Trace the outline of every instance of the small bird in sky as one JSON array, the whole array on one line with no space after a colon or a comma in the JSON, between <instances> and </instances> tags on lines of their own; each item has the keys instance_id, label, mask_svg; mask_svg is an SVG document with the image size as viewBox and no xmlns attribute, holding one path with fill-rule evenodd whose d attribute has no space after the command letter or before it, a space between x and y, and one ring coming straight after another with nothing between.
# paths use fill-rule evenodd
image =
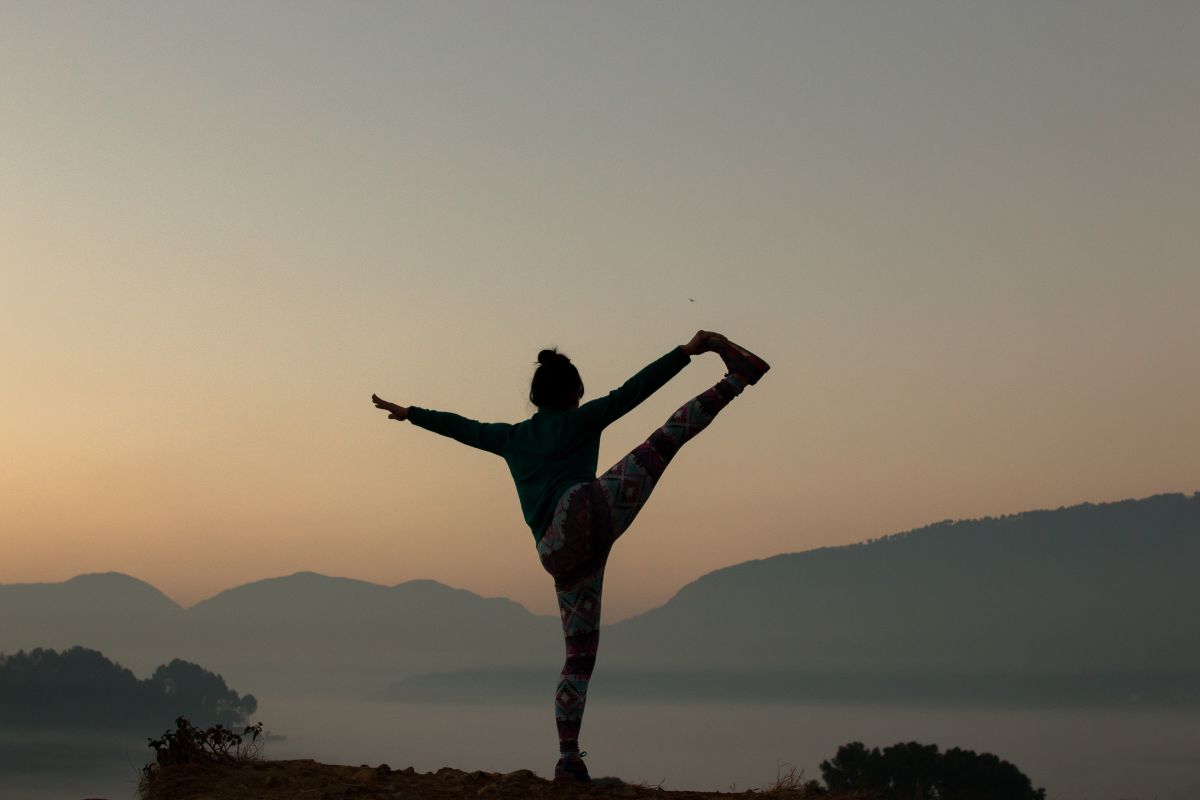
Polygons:
<instances>
[{"instance_id":1,"label":"small bird in sky","mask_svg":"<svg viewBox=\"0 0 1200 800\"><path fill-rule=\"evenodd\" d=\"M689 297L689 302L694 302L694 298Z\"/></svg>"}]
</instances>

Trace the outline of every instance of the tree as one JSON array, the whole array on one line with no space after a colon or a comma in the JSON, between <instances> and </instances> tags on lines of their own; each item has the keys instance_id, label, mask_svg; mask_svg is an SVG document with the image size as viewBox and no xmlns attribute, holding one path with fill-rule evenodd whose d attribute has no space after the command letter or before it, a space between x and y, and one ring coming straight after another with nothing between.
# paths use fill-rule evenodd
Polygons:
<instances>
[{"instance_id":1,"label":"tree","mask_svg":"<svg viewBox=\"0 0 1200 800\"><path fill-rule=\"evenodd\" d=\"M883 768L880 751L876 748L868 750L862 742L853 742L839 747L833 759L821 763L820 768L824 780L829 790L839 792L852 792L869 790L878 786L883 778Z\"/></svg>"},{"instance_id":2,"label":"tree","mask_svg":"<svg viewBox=\"0 0 1200 800\"><path fill-rule=\"evenodd\" d=\"M829 791L875 793L885 800L1045 800L1044 789L1034 789L1029 779L1016 766L993 755L955 748L940 754L937 745L923 745L916 742L898 743L880 750L876 748L867 749L860 741L840 746L833 759L821 763L820 770Z\"/></svg>"},{"instance_id":3,"label":"tree","mask_svg":"<svg viewBox=\"0 0 1200 800\"><path fill-rule=\"evenodd\" d=\"M152 691L160 698L165 708L175 709L174 714L200 718L208 722L232 726L244 724L249 715L257 709L257 700L251 693L241 697L227 686L223 678L193 663L174 658L169 664L158 667L148 682Z\"/></svg>"},{"instance_id":4,"label":"tree","mask_svg":"<svg viewBox=\"0 0 1200 800\"><path fill-rule=\"evenodd\" d=\"M942 783L943 797L949 800L953 798L968 798L972 800L1006 800L1010 798L1028 798L1032 800L1045 800L1045 789L1033 789L1031 781L1014 765L991 754L953 748L945 752L942 758Z\"/></svg>"}]
</instances>

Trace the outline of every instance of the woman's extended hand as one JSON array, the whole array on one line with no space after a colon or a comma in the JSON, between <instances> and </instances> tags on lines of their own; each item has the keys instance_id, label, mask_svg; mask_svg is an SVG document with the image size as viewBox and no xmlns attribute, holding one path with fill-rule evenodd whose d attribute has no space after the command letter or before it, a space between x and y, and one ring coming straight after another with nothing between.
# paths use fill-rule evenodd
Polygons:
<instances>
[{"instance_id":1,"label":"woman's extended hand","mask_svg":"<svg viewBox=\"0 0 1200 800\"><path fill-rule=\"evenodd\" d=\"M372 400L376 408L390 412L388 418L403 421L407 419L408 415L408 408L384 400L372 393Z\"/></svg>"},{"instance_id":2,"label":"woman's extended hand","mask_svg":"<svg viewBox=\"0 0 1200 800\"><path fill-rule=\"evenodd\" d=\"M709 350L708 341L710 338L725 339L723 335L715 332L700 330L693 337L689 342L682 347L683 351L690 356L694 356Z\"/></svg>"}]
</instances>

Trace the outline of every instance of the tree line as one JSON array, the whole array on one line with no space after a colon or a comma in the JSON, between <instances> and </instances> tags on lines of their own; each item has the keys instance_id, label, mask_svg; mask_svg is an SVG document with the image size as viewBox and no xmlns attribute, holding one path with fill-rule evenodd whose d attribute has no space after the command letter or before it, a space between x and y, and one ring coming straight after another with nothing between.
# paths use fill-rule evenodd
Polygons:
<instances>
[{"instance_id":1,"label":"tree line","mask_svg":"<svg viewBox=\"0 0 1200 800\"><path fill-rule=\"evenodd\" d=\"M142 679L97 651L78 646L62 651L40 648L0 656L0 725L70 729L117 729L156 730L183 715L201 725L243 726L258 707L253 694L240 695L228 686L222 677L193 663L177 659L158 667L148 679Z\"/></svg>"},{"instance_id":2,"label":"tree line","mask_svg":"<svg viewBox=\"0 0 1200 800\"><path fill-rule=\"evenodd\" d=\"M915 742L898 743L884 748L868 748L860 741L839 746L834 758L821 763L820 767L826 790L839 793L861 793L887 800L1045 800L1045 790L1033 787L1030 779L1014 765L990 753L980 753L955 747L941 752L936 744L925 745Z\"/></svg>"}]
</instances>

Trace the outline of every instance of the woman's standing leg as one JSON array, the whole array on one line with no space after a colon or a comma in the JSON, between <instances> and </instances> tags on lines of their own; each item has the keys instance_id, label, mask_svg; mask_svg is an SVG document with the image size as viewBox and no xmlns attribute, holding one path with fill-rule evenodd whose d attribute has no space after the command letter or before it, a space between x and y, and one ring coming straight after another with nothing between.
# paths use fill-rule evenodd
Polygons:
<instances>
[{"instance_id":1,"label":"woman's standing leg","mask_svg":"<svg viewBox=\"0 0 1200 800\"><path fill-rule=\"evenodd\" d=\"M556 589L562 623L566 652L566 657L555 696L555 716L561 755L571 755L579 752L578 737L590 680L594 669L598 646L604 566L600 566L596 571L586 576L572 587Z\"/></svg>"}]
</instances>

